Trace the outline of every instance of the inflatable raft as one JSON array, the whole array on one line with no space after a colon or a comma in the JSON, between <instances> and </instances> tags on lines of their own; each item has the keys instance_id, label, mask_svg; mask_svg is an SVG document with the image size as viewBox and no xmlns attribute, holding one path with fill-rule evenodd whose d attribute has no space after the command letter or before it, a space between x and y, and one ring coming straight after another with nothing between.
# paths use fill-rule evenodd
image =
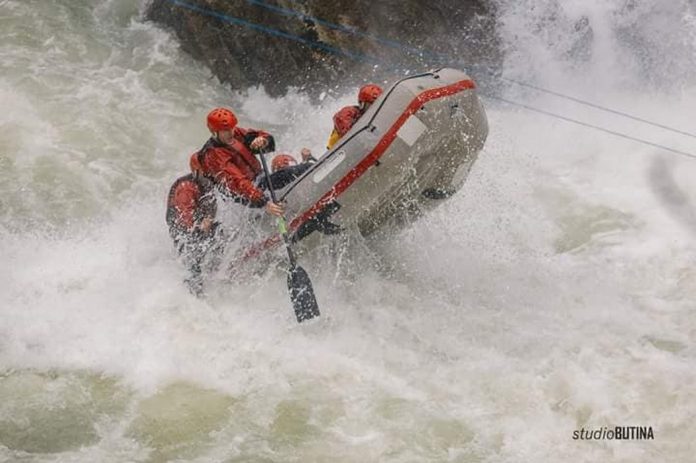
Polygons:
<instances>
[{"instance_id":1,"label":"inflatable raft","mask_svg":"<svg viewBox=\"0 0 696 463\"><path fill-rule=\"evenodd\" d=\"M314 165L292 183L275 193L286 203L288 230L299 251L316 246L322 235L341 229L357 229L365 236L384 229L386 224L404 226L440 204L462 187L487 137L488 129L486 114L477 96L473 80L460 70L440 69L431 72L404 78L385 91L352 128L333 148L322 155ZM244 262L282 244L274 218L264 213L257 223L255 239L243 248L239 258Z\"/></svg>"}]
</instances>

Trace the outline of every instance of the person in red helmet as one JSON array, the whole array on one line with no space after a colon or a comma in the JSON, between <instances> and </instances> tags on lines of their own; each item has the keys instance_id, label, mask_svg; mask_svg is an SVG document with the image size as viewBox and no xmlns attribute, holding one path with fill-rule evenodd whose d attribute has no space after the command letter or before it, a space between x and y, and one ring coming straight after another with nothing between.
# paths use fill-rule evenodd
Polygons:
<instances>
[{"instance_id":1,"label":"person in red helmet","mask_svg":"<svg viewBox=\"0 0 696 463\"><path fill-rule=\"evenodd\" d=\"M299 165L295 157L289 154L283 153L278 154L272 159L271 168L272 173L270 177L274 189L280 189L286 186L300 176L312 166L316 161L309 149L303 148L301 152L302 161ZM260 178L257 184L261 189L267 189L267 184L265 178Z\"/></svg>"},{"instance_id":2,"label":"person in red helmet","mask_svg":"<svg viewBox=\"0 0 696 463\"><path fill-rule=\"evenodd\" d=\"M307 148L303 148L301 151L302 162L298 164L296 158L290 154L282 153L276 155L273 159L271 165L272 173L270 177L271 184L276 191L288 186L310 169L317 161L312 155L311 151ZM340 225L330 222L330 215L341 207L334 202L330 207L326 208L309 221L300 227L297 232L298 240L314 231L318 231L324 234L331 235L342 232L343 230ZM265 178L260 178L258 185L260 188L267 189L267 183Z\"/></svg>"},{"instance_id":3,"label":"person in red helmet","mask_svg":"<svg viewBox=\"0 0 696 463\"><path fill-rule=\"evenodd\" d=\"M196 155L201 168L201 175L211 180L236 200L252 207L265 207L266 212L273 215L280 216L284 211L282 205L274 203L266 198L262 190L255 186L254 181L263 171L260 163L253 154L274 151L275 143L273 137L266 132L254 129L245 129L237 126L237 118L231 110L224 108L215 108L207 116L207 126L211 133L211 137Z\"/></svg>"},{"instance_id":4,"label":"person in red helmet","mask_svg":"<svg viewBox=\"0 0 696 463\"><path fill-rule=\"evenodd\" d=\"M271 167L272 172L275 173L282 169L297 165L296 159L292 156L288 154L279 154L273 158L272 162Z\"/></svg>"},{"instance_id":5,"label":"person in red helmet","mask_svg":"<svg viewBox=\"0 0 696 463\"><path fill-rule=\"evenodd\" d=\"M274 156L271 166L272 172L274 173L280 170L298 166L297 161L295 157L289 154L282 153ZM313 156L311 152L308 148L302 148L301 153L302 162L299 166L305 166L302 171L314 164L317 160Z\"/></svg>"},{"instance_id":6,"label":"person in red helmet","mask_svg":"<svg viewBox=\"0 0 696 463\"><path fill-rule=\"evenodd\" d=\"M338 111L333 117L334 128L327 143L327 149L331 150L341 137L346 134L371 105L376 101L383 92L382 88L374 84L367 84L360 88L358 95L358 106L347 106Z\"/></svg>"},{"instance_id":7,"label":"person in red helmet","mask_svg":"<svg viewBox=\"0 0 696 463\"><path fill-rule=\"evenodd\" d=\"M203 292L203 268L207 258L212 268L217 264L216 259L222 252L221 232L215 219L217 211L217 207L213 181L201 174L202 168L195 153L190 160L191 172L175 180L168 193L166 219L170 234L177 250L188 268L190 275L185 281L193 294L201 296Z\"/></svg>"}]
</instances>

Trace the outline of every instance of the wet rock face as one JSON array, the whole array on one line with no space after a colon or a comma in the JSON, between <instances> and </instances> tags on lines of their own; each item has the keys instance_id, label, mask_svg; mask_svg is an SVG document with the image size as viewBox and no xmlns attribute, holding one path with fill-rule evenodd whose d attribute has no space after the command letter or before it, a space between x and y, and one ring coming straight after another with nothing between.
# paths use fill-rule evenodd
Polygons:
<instances>
[{"instance_id":1,"label":"wet rock face","mask_svg":"<svg viewBox=\"0 0 696 463\"><path fill-rule=\"evenodd\" d=\"M421 72L435 67L450 66L466 69L477 78L482 78L496 68L501 56L495 29L495 21L492 0L309 0L301 1L277 0L153 0L147 12L148 18L175 31L185 50L210 68L219 79L235 88L263 85L272 96L283 95L289 86L301 88L313 94L332 90L338 85L349 85L372 81L393 80L407 72Z\"/></svg>"}]
</instances>

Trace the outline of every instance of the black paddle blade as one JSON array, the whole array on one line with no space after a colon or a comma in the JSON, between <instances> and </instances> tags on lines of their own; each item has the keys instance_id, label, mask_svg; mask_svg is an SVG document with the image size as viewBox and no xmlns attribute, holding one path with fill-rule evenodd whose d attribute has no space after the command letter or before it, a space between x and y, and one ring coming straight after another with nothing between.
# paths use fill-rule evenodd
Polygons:
<instances>
[{"instance_id":1,"label":"black paddle blade","mask_svg":"<svg viewBox=\"0 0 696 463\"><path fill-rule=\"evenodd\" d=\"M320 313L311 282L305 270L302 267L296 266L290 269L287 281L291 299L298 323L318 317Z\"/></svg>"}]
</instances>

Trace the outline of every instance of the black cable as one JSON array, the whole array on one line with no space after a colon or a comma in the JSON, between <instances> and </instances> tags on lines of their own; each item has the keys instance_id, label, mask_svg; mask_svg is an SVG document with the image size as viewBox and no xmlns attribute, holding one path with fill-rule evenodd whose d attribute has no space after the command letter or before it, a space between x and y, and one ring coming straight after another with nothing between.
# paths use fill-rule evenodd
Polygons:
<instances>
[{"instance_id":1,"label":"black cable","mask_svg":"<svg viewBox=\"0 0 696 463\"><path fill-rule=\"evenodd\" d=\"M644 123L687 136L696 138L696 134L690 133L648 120L623 112L615 110L584 100L543 88L527 83L507 78L501 77L499 79L509 82L541 92L556 96L601 110L610 113L618 115Z\"/></svg>"},{"instance_id":2,"label":"black cable","mask_svg":"<svg viewBox=\"0 0 696 463\"><path fill-rule=\"evenodd\" d=\"M696 159L696 155L686 152L678 150L662 145L628 135L574 119L540 109L529 106L502 98L490 95L481 95L487 98L498 100L508 104L520 107L528 110L566 121L614 135L623 138L641 143L650 146L658 148L689 158Z\"/></svg>"}]
</instances>

